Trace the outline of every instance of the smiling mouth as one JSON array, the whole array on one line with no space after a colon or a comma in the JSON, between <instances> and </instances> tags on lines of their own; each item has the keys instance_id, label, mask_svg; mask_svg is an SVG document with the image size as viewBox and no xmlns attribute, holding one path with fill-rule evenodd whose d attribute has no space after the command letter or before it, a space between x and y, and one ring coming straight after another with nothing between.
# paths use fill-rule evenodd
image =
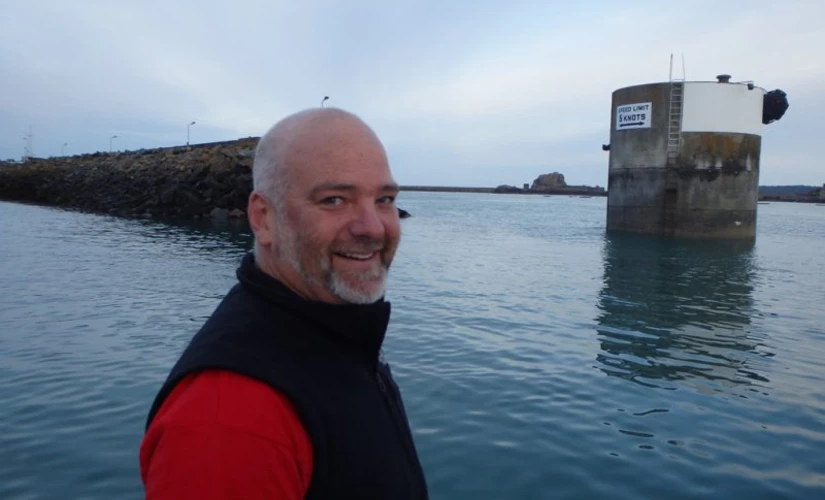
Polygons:
<instances>
[{"instance_id":1,"label":"smiling mouth","mask_svg":"<svg viewBox=\"0 0 825 500\"><path fill-rule=\"evenodd\" d=\"M372 258L378 253L376 252L372 252L368 253L335 253L340 257L341 257L353 260L364 261L370 260Z\"/></svg>"}]
</instances>

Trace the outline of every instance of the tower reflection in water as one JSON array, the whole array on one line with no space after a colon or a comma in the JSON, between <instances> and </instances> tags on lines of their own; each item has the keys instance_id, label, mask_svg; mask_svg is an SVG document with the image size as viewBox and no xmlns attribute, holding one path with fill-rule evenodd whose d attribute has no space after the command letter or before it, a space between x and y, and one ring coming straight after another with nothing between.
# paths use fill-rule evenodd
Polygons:
<instances>
[{"instance_id":1,"label":"tower reflection in water","mask_svg":"<svg viewBox=\"0 0 825 500\"><path fill-rule=\"evenodd\" d=\"M762 333L755 330L750 321L755 314L752 295L755 270L752 240L742 241L685 240L630 234L609 233L604 237L604 281L598 303L600 312L596 320L600 350L597 358L600 368L607 374L628 379L646 385L671 387L675 385L687 385L701 392L723 391L732 386L768 383L768 379L759 372L760 360L769 355L761 345Z\"/></svg>"}]
</instances>

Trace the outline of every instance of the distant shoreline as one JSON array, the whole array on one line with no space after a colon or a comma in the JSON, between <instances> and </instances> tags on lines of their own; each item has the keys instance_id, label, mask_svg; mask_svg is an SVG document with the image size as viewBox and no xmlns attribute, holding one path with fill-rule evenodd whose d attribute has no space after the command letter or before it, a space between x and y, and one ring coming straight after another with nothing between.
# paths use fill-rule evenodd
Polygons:
<instances>
[{"instance_id":1,"label":"distant shoreline","mask_svg":"<svg viewBox=\"0 0 825 500\"><path fill-rule=\"evenodd\" d=\"M537 190L497 191L496 188L484 187L433 186L409 185L401 185L400 191L419 192L473 193L542 195L548 196L593 197L608 197L608 191L599 192L580 190L573 188L566 190L557 190L541 191ZM784 194L780 195L759 193L758 201L765 202L808 203L823 203L825 200L811 195L803 194Z\"/></svg>"},{"instance_id":2,"label":"distant shoreline","mask_svg":"<svg viewBox=\"0 0 825 500\"><path fill-rule=\"evenodd\" d=\"M522 189L514 190L500 191L495 188L481 187L465 187L443 186L407 186L401 185L400 191L427 192L475 193L508 194L550 195L589 196L607 197L607 191L597 192L593 190L570 188L565 188L558 190L526 190Z\"/></svg>"},{"instance_id":3,"label":"distant shoreline","mask_svg":"<svg viewBox=\"0 0 825 500\"><path fill-rule=\"evenodd\" d=\"M422 186L418 185L412 186L402 186L400 186L400 191L410 191L433 192L457 192L480 193L493 193L495 188L473 187L434 186Z\"/></svg>"},{"instance_id":4,"label":"distant shoreline","mask_svg":"<svg viewBox=\"0 0 825 500\"><path fill-rule=\"evenodd\" d=\"M825 203L825 199L813 195L797 194L776 195L758 194L758 202L776 202L799 203Z\"/></svg>"}]
</instances>

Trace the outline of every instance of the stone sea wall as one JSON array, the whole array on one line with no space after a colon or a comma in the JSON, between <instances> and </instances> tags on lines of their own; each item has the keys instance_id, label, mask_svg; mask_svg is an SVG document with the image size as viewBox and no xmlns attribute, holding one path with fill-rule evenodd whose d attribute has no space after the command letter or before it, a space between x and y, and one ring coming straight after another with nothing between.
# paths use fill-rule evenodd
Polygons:
<instances>
[{"instance_id":1,"label":"stone sea wall","mask_svg":"<svg viewBox=\"0 0 825 500\"><path fill-rule=\"evenodd\" d=\"M23 163L0 162L0 199L72 208L88 211L129 216L181 216L191 218L207 217L244 217L248 197L252 186L251 167L257 138L246 138L234 141L179 147L112 153L97 153L68 157L44 159L30 159Z\"/></svg>"},{"instance_id":2,"label":"stone sea wall","mask_svg":"<svg viewBox=\"0 0 825 500\"><path fill-rule=\"evenodd\" d=\"M98 153L45 159L31 158L21 163L0 161L0 200L24 202L126 216L204 218L244 217L248 198L252 188L252 162L258 138L252 137L233 141L113 153ZM470 187L402 186L402 191L437 191L450 192L605 195L605 189L582 186L567 186L561 173L540 175L530 187L501 186L497 188ZM410 215L399 208L400 217L405 218Z\"/></svg>"}]
</instances>

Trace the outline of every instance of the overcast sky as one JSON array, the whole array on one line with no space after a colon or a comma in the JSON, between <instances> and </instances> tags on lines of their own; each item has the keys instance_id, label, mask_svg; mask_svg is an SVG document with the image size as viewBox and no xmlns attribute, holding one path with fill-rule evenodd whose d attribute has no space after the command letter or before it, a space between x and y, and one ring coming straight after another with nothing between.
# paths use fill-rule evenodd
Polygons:
<instances>
[{"instance_id":1,"label":"overcast sky","mask_svg":"<svg viewBox=\"0 0 825 500\"><path fill-rule=\"evenodd\" d=\"M578 1L362 1L294 0L184 1L0 0L0 158L20 158L29 124L33 128L35 156L59 155L65 142L67 155L108 149L111 135L116 150L184 144L189 121L192 143L260 136L271 124L289 113L318 105L326 94L330 105L356 112L373 126L386 145L396 180L402 184L485 186L531 182L539 173L562 171L570 184L607 185L607 154L600 149L609 140L612 91L625 86L667 80L670 54L674 52L679 77L684 53L687 80L712 80L720 73L733 74L733 80L751 80L767 90L786 90L791 106L782 120L764 128L760 184L822 184L825 180L819 133L825 113L825 1Z\"/></svg>"}]
</instances>

